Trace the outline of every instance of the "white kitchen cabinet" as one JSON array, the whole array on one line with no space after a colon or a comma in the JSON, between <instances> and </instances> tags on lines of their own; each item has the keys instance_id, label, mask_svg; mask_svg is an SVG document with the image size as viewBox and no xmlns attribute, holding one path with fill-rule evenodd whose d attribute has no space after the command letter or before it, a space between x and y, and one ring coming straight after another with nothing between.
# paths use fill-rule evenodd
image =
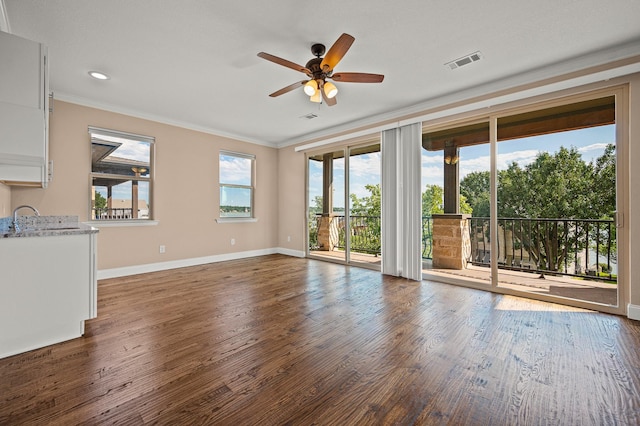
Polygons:
<instances>
[{"instance_id":1,"label":"white kitchen cabinet","mask_svg":"<svg viewBox=\"0 0 640 426\"><path fill-rule=\"evenodd\" d=\"M81 233L74 235L42 236L27 238L0 238L0 358L9 356L63 341L79 337L84 334L84 321L97 316L96 237L96 233Z\"/></svg>"},{"instance_id":2,"label":"white kitchen cabinet","mask_svg":"<svg viewBox=\"0 0 640 426\"><path fill-rule=\"evenodd\" d=\"M48 128L49 100L47 47L39 43L0 31L0 180L8 184L32 185L46 187L48 182Z\"/></svg>"}]
</instances>

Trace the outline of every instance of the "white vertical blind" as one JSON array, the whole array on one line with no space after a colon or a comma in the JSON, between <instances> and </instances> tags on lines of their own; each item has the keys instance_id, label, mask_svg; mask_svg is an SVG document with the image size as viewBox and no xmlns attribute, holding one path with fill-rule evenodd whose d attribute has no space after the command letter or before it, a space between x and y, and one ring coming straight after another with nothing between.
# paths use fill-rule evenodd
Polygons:
<instances>
[{"instance_id":1,"label":"white vertical blind","mask_svg":"<svg viewBox=\"0 0 640 426\"><path fill-rule=\"evenodd\" d=\"M382 272L389 275L400 276L415 280L422 280L421 251L422 228L421 223L421 123L415 123L395 129L385 130L382 134L382 261Z\"/></svg>"},{"instance_id":2,"label":"white vertical blind","mask_svg":"<svg viewBox=\"0 0 640 426\"><path fill-rule=\"evenodd\" d=\"M398 196L396 171L398 167L397 163L397 144L399 129L390 129L382 132L381 139L381 152L382 160L381 183L381 235L382 273L396 276L400 275L399 258L397 239L397 226L399 218L397 214Z\"/></svg>"}]
</instances>

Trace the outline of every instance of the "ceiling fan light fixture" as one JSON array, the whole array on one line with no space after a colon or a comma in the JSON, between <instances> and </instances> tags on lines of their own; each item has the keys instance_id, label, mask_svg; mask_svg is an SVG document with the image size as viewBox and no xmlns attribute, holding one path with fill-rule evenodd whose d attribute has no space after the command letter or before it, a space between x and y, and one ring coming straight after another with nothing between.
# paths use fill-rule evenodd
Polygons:
<instances>
[{"instance_id":1,"label":"ceiling fan light fixture","mask_svg":"<svg viewBox=\"0 0 640 426\"><path fill-rule=\"evenodd\" d=\"M313 79L309 81L304 85L304 92L309 96L314 96L318 91L318 84L315 79L314 81Z\"/></svg>"},{"instance_id":2,"label":"ceiling fan light fixture","mask_svg":"<svg viewBox=\"0 0 640 426\"><path fill-rule=\"evenodd\" d=\"M325 82L323 88L325 94L329 99L333 98L337 95L338 91L337 87L332 83L330 82Z\"/></svg>"},{"instance_id":3,"label":"ceiling fan light fixture","mask_svg":"<svg viewBox=\"0 0 640 426\"><path fill-rule=\"evenodd\" d=\"M310 97L310 101L316 103L321 103L322 101L322 99L320 91L316 90L315 94L311 96Z\"/></svg>"}]
</instances>

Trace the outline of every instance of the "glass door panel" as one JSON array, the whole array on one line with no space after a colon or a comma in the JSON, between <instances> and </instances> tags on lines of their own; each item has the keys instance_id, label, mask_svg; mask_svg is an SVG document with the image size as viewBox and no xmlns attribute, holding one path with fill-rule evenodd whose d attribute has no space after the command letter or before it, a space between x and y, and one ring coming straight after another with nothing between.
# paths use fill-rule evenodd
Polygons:
<instances>
[{"instance_id":1,"label":"glass door panel","mask_svg":"<svg viewBox=\"0 0 640 426\"><path fill-rule=\"evenodd\" d=\"M490 285L490 258L491 251L489 210L490 190L490 161L489 122L481 122L454 126L441 130L431 131L423 134L422 169L422 191L423 273L427 276L455 278L459 280L472 281L477 284Z\"/></svg>"},{"instance_id":2,"label":"glass door panel","mask_svg":"<svg viewBox=\"0 0 640 426\"><path fill-rule=\"evenodd\" d=\"M614 220L616 208L616 151L615 96L600 98L498 118L497 168L498 172L497 208L498 238L498 286L523 291L614 306L618 305L617 278L617 253L616 230Z\"/></svg>"},{"instance_id":3,"label":"glass door panel","mask_svg":"<svg viewBox=\"0 0 640 426\"><path fill-rule=\"evenodd\" d=\"M349 193L348 225L344 229L342 236L344 240L344 246L348 248L348 262L377 269L381 268L381 160L380 143L349 149L349 173L348 177Z\"/></svg>"},{"instance_id":4,"label":"glass door panel","mask_svg":"<svg viewBox=\"0 0 640 426\"><path fill-rule=\"evenodd\" d=\"M307 191L308 197L308 252L309 256L344 262L346 258L346 253L343 241L344 241L345 225L345 163L344 150L332 152L308 157L308 187Z\"/></svg>"}]
</instances>

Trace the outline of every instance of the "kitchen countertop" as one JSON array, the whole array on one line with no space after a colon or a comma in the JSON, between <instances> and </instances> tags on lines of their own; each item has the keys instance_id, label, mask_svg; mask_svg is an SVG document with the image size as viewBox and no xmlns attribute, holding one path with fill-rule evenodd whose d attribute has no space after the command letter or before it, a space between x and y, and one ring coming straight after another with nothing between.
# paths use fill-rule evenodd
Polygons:
<instances>
[{"instance_id":1,"label":"kitchen countertop","mask_svg":"<svg viewBox=\"0 0 640 426\"><path fill-rule=\"evenodd\" d=\"M13 217L0 218L0 238L15 238L58 236L98 233L98 229L80 222L77 216L18 216L18 222L19 232L15 232L12 225Z\"/></svg>"}]
</instances>

